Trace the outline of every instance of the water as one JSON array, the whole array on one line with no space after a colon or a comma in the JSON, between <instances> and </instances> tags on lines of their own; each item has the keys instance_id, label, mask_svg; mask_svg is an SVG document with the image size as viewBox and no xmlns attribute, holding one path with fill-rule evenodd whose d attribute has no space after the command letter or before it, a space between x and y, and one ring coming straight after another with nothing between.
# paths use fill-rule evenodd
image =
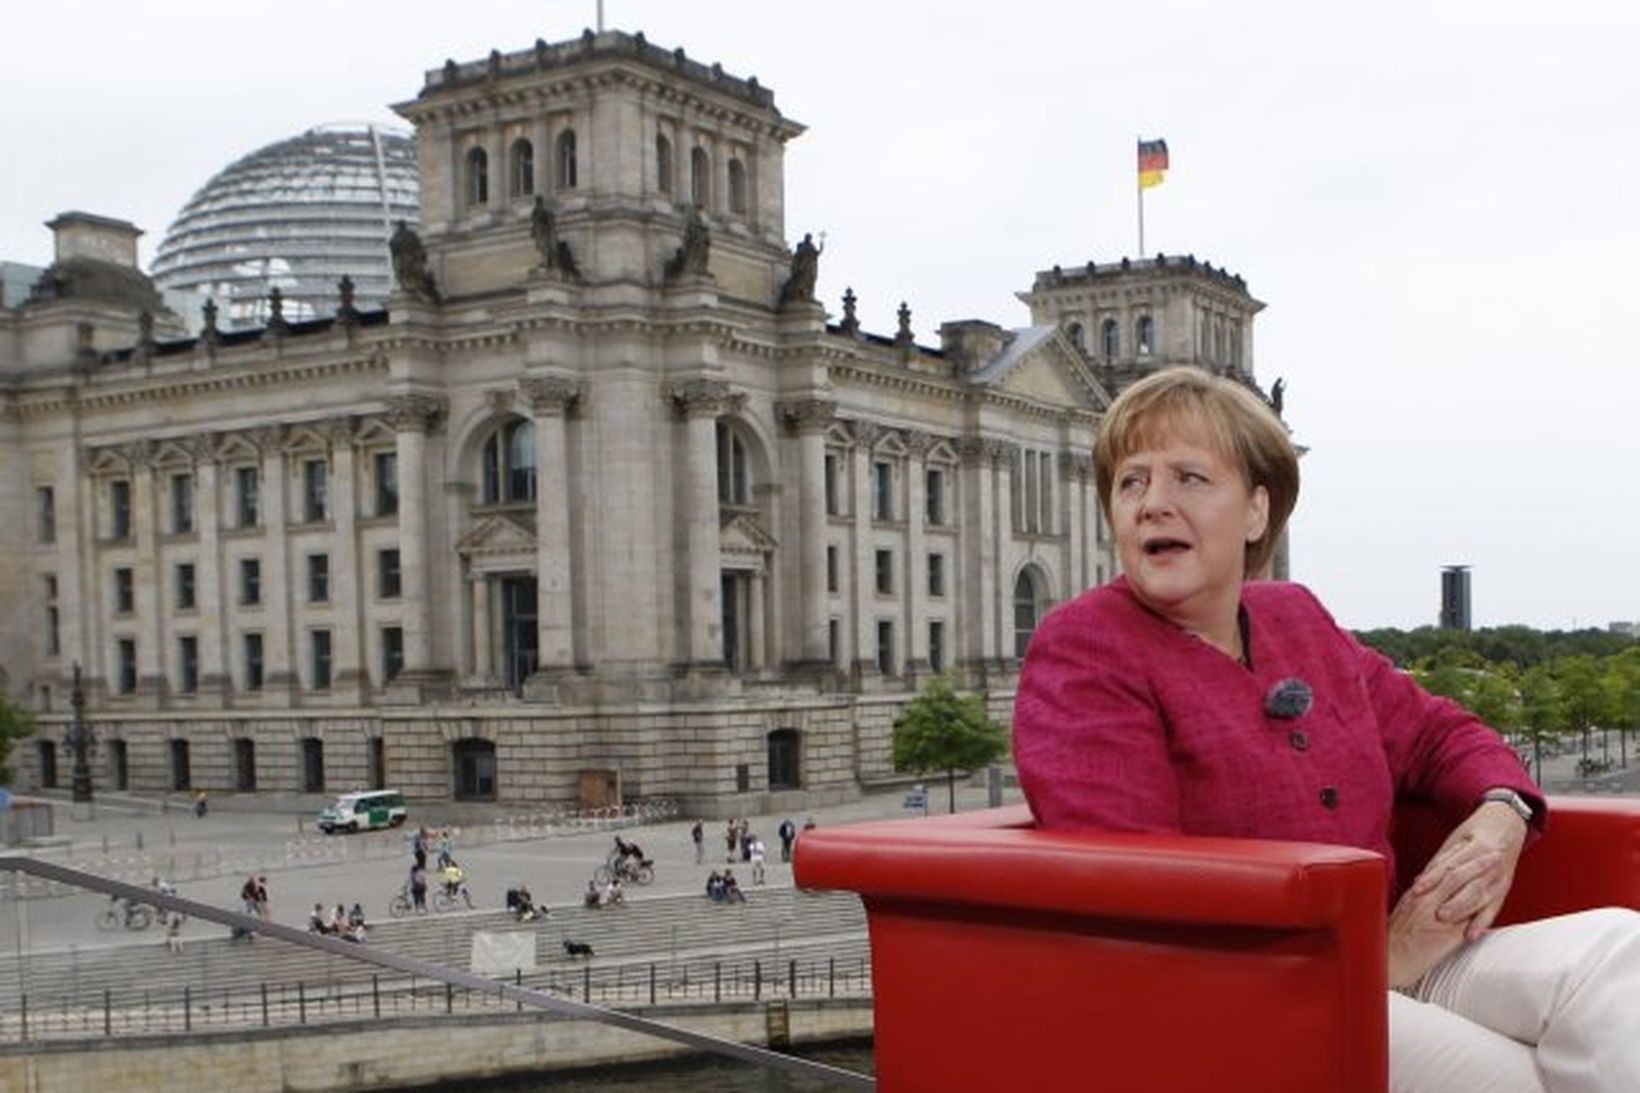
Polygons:
<instances>
[{"instance_id":1,"label":"water","mask_svg":"<svg viewBox=\"0 0 1640 1093\"><path fill-rule=\"evenodd\" d=\"M467 1082L441 1087L445 1089L481 1090L490 1093L683 1093L821 1093L837 1087L831 1083L774 1070L735 1060L708 1057L683 1060L600 1067L595 1070L508 1079L479 1085ZM793 1054L842 1068L868 1074L874 1072L871 1043L853 1041L802 1048Z\"/></svg>"}]
</instances>

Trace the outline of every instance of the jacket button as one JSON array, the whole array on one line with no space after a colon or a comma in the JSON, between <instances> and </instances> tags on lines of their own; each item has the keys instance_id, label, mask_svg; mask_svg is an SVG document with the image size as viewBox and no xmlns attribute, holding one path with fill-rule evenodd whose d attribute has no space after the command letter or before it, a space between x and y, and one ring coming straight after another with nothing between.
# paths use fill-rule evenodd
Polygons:
<instances>
[{"instance_id":1,"label":"jacket button","mask_svg":"<svg viewBox=\"0 0 1640 1093\"><path fill-rule=\"evenodd\" d=\"M1322 787L1319 796L1320 802L1323 807L1330 810L1336 808L1338 801L1338 794L1336 789L1330 786Z\"/></svg>"},{"instance_id":2,"label":"jacket button","mask_svg":"<svg viewBox=\"0 0 1640 1093\"><path fill-rule=\"evenodd\" d=\"M1309 740L1307 734L1300 730L1294 730L1289 733L1289 742L1291 747L1295 750L1301 751L1306 750L1309 746Z\"/></svg>"}]
</instances>

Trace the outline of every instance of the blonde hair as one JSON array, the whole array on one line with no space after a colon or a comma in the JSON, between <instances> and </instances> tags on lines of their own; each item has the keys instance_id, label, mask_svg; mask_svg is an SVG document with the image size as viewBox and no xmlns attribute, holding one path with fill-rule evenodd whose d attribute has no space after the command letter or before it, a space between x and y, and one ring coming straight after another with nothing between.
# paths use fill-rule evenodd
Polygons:
<instances>
[{"instance_id":1,"label":"blonde hair","mask_svg":"<svg viewBox=\"0 0 1640 1093\"><path fill-rule=\"evenodd\" d=\"M1195 438L1238 467L1248 488L1264 487L1268 497L1268 520L1262 536L1246 545L1243 576L1250 579L1264 573L1299 495L1298 456L1285 427L1265 402L1241 384L1195 367L1172 367L1152 374L1124 390L1105 413L1094 448L1096 490L1106 516L1109 520L1115 467L1131 454L1181 438Z\"/></svg>"}]
</instances>

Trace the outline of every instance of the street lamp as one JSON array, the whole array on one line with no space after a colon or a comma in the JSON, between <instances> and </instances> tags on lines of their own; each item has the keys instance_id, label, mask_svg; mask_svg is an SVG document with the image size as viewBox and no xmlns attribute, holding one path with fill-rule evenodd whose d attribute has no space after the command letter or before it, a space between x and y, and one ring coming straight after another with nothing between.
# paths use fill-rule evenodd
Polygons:
<instances>
[{"instance_id":1,"label":"street lamp","mask_svg":"<svg viewBox=\"0 0 1640 1093\"><path fill-rule=\"evenodd\" d=\"M65 743L73 754L72 789L72 802L77 804L93 802L92 778L88 762L88 754L95 742L94 735L84 721L85 698L80 664L76 661L73 665L73 679L71 692L72 718L71 724L65 735Z\"/></svg>"}]
</instances>

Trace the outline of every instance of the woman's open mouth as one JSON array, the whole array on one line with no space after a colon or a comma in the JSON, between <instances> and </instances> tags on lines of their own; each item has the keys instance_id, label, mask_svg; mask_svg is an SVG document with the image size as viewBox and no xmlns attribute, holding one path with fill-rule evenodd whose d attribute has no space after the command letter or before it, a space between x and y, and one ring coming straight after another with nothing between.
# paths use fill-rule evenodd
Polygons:
<instances>
[{"instance_id":1,"label":"woman's open mouth","mask_svg":"<svg viewBox=\"0 0 1640 1093\"><path fill-rule=\"evenodd\" d=\"M1145 554L1152 557L1171 555L1191 550L1190 544L1182 540L1171 538L1160 537L1152 539L1147 539L1142 546Z\"/></svg>"}]
</instances>

